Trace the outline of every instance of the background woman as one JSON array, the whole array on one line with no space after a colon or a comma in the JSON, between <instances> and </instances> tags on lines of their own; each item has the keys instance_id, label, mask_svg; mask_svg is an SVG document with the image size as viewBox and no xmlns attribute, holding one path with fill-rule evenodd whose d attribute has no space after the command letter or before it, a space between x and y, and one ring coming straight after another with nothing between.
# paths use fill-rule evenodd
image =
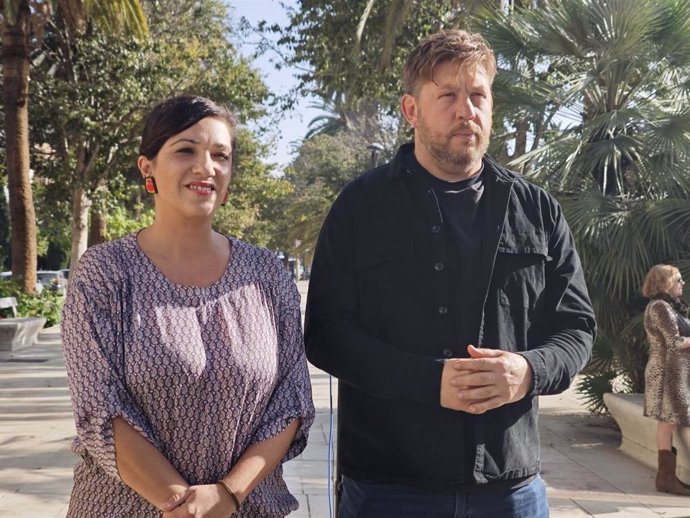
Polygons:
<instances>
[{"instance_id":1,"label":"background woman","mask_svg":"<svg viewBox=\"0 0 690 518\"><path fill-rule=\"evenodd\" d=\"M676 454L672 445L673 433L678 425L685 426L690 425L690 333L690 321L686 318L688 307L681 298L684 284L679 270L673 266L660 264L652 267L646 276L642 291L643 295L651 299L645 311L644 322L649 344L649 358L645 373L645 396L644 415L657 420L658 472L656 478L656 487L657 491L690 496L690 489L676 477Z\"/></svg>"},{"instance_id":2,"label":"background woman","mask_svg":"<svg viewBox=\"0 0 690 518\"><path fill-rule=\"evenodd\" d=\"M121 517L230 517L282 517L298 507L283 481L281 464L303 450L314 413L302 338L298 292L279 261L271 253L213 231L212 219L219 206L226 201L231 175L235 125L231 112L207 99L181 95L158 104L147 119L142 137L138 166L155 203L155 221L151 226L122 239L88 249L75 269L63 314L63 343L78 436L73 447L82 458L76 467L68 518Z\"/></svg>"}]
</instances>

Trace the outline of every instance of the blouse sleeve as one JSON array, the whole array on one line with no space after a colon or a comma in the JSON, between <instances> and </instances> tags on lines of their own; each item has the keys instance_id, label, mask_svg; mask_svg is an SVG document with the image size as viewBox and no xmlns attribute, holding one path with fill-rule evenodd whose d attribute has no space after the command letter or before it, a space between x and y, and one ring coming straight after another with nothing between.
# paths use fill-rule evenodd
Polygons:
<instances>
[{"instance_id":1,"label":"blouse sleeve","mask_svg":"<svg viewBox=\"0 0 690 518\"><path fill-rule=\"evenodd\" d=\"M311 387L304 347L303 335L301 326L300 297L295 284L286 272L279 266L277 294L279 356L279 378L260 422L249 444L261 442L279 434L295 419L300 419L300 426L282 462L285 462L298 455L305 448L309 430L314 420L315 411L312 399Z\"/></svg>"},{"instance_id":2,"label":"blouse sleeve","mask_svg":"<svg viewBox=\"0 0 690 518\"><path fill-rule=\"evenodd\" d=\"M670 349L679 350L683 344L684 338L680 335L676 315L670 305L662 301L658 301L650 304L649 311L649 323L646 330L650 334L659 333L663 338L663 343Z\"/></svg>"},{"instance_id":3,"label":"blouse sleeve","mask_svg":"<svg viewBox=\"0 0 690 518\"><path fill-rule=\"evenodd\" d=\"M116 464L112 419L119 416L151 442L158 447L146 418L128 393L123 375L124 361L120 327L122 298L117 296L117 284L104 273L111 266L105 261L97 259L98 255L86 253L80 261L73 275L63 310L61 329L65 361L78 439L76 449L83 456L83 449L110 476L120 479Z\"/></svg>"}]
</instances>

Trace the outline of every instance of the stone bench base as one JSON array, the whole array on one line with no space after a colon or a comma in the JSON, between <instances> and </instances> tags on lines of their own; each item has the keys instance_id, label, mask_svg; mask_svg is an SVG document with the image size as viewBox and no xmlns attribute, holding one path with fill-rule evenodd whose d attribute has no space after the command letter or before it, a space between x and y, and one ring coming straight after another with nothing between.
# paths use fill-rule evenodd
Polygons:
<instances>
[{"instance_id":1,"label":"stone bench base","mask_svg":"<svg viewBox=\"0 0 690 518\"><path fill-rule=\"evenodd\" d=\"M8 318L0 319L0 351L13 351L28 347L35 343L38 334L46 323L46 319L41 317L21 317L19 318Z\"/></svg>"},{"instance_id":2,"label":"stone bench base","mask_svg":"<svg viewBox=\"0 0 690 518\"><path fill-rule=\"evenodd\" d=\"M622 452L655 470L657 469L658 456L656 442L657 421L643 415L644 394L630 394L608 393L603 396L605 405L617 423L622 433L622 441L619 448ZM674 434L673 443L677 450L677 476L685 482L690 482L690 427L679 426Z\"/></svg>"}]
</instances>

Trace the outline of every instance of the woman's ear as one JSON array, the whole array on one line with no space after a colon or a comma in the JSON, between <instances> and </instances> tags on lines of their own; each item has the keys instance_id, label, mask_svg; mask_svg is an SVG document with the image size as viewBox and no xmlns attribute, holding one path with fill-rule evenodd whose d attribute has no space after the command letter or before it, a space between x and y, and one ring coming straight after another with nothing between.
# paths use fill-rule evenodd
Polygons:
<instances>
[{"instance_id":1,"label":"woman's ear","mask_svg":"<svg viewBox=\"0 0 690 518\"><path fill-rule=\"evenodd\" d=\"M148 158L143 155L140 155L137 160L137 165L139 170L143 177L151 176L152 173L151 168L151 162Z\"/></svg>"}]
</instances>

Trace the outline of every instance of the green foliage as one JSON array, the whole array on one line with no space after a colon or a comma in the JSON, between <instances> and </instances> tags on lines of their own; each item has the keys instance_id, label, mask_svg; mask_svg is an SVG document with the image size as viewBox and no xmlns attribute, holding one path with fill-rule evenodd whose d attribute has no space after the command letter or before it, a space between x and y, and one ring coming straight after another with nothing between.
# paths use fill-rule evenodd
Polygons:
<instances>
[{"instance_id":1,"label":"green foliage","mask_svg":"<svg viewBox=\"0 0 690 518\"><path fill-rule=\"evenodd\" d=\"M71 236L70 220L71 216L70 192L66 185L57 182L34 184L35 209L37 225L37 248L40 264L42 264L49 248L55 248L61 251L65 258L61 263L50 266L49 269L67 266L67 259L69 255Z\"/></svg>"},{"instance_id":2,"label":"green foliage","mask_svg":"<svg viewBox=\"0 0 690 518\"><path fill-rule=\"evenodd\" d=\"M690 0L559 0L550 2L548 9L518 9L509 16L486 12L477 22L498 54L501 70L495 84L496 100L505 116L527 120L534 140L532 149L512 162L559 197L574 234L586 274L600 329L592 362L579 389L594 409L599 411L604 390L643 391L647 352L641 316L645 303L638 294L646 271L657 262L677 263L685 275L690 274L690 237L687 224L690 220L690 117L688 107L690 60Z\"/></svg>"},{"instance_id":3,"label":"green foliage","mask_svg":"<svg viewBox=\"0 0 690 518\"><path fill-rule=\"evenodd\" d=\"M42 239L66 250L70 248L73 188L83 188L108 221L107 238L112 239L143 227L152 221L151 205L142 197L141 180L136 168L137 144L143 118L153 104L169 96L186 92L207 96L230 107L241 123L262 116L268 91L258 74L235 50L227 24L227 6L219 0L153 0L143 2L149 21L149 39L135 40L106 33L93 24L77 37L67 29L60 19L46 28L43 44L33 58L31 99L32 139L32 164L38 176L46 180L37 200ZM269 175L270 166L262 164L259 157L267 153L255 141L257 136L246 134L241 137L235 183L235 203L220 220L232 222L223 226L235 234L265 242L268 231L261 221L263 208L288 188Z\"/></svg>"},{"instance_id":4,"label":"green foliage","mask_svg":"<svg viewBox=\"0 0 690 518\"><path fill-rule=\"evenodd\" d=\"M233 172L228 203L220 209L216 217L215 227L218 231L236 236L260 246L272 246L273 218L280 219L281 215L272 213L272 209L290 194L291 188L286 180L272 175L272 165L264 162L261 158L267 154L265 147L259 143L251 133L245 129L239 129L237 136L237 160L233 167Z\"/></svg>"},{"instance_id":5,"label":"green foliage","mask_svg":"<svg viewBox=\"0 0 690 518\"><path fill-rule=\"evenodd\" d=\"M446 0L415 2L411 0L395 0L388 2L373 2L369 0L356 0L336 3L325 0L300 1L300 8L290 12L290 22L287 27L260 27L265 31L281 34L277 44L288 50L287 63L306 70L299 75L299 92L312 94L323 100L334 100L341 105L346 101L372 100L381 105L387 114L397 113L398 99L401 91L400 74L404 61L412 48L424 37L443 28L463 27L468 14L482 5L490 5L496 2L476 0L472 1Z\"/></svg>"},{"instance_id":6,"label":"green foliage","mask_svg":"<svg viewBox=\"0 0 690 518\"><path fill-rule=\"evenodd\" d=\"M6 0L0 4L3 20L2 29L3 57L14 56L3 60L3 72L8 80L4 80L2 101L8 103L3 108L5 122L4 127L8 129L5 139L6 162L12 190L10 197L13 203L11 212L13 256L12 269L22 282L24 291L32 292L36 271L36 223L31 192L29 163L26 159L30 149L30 137L24 129L28 116L27 102L29 79L29 65L32 51L41 43L46 27L60 17L66 30L78 34L88 25L92 23L119 37L124 33L141 39L147 35L146 23L139 0L114 0L106 3L89 0L78 2L59 0L30 2L26 0Z\"/></svg>"},{"instance_id":7,"label":"green foliage","mask_svg":"<svg viewBox=\"0 0 690 518\"><path fill-rule=\"evenodd\" d=\"M319 134L303 142L298 154L286 172L286 178L292 185L294 190L285 209L284 216L284 224L280 231L282 242L281 249L294 255L313 252L321 226L330 207L337 195L346 184L371 166L370 153L366 146L370 143L359 133L341 129L333 135Z\"/></svg>"},{"instance_id":8,"label":"green foliage","mask_svg":"<svg viewBox=\"0 0 690 518\"><path fill-rule=\"evenodd\" d=\"M142 2L135 0L110 0L106 2L95 0L83 0L83 6L84 10L90 17L98 23L103 32L111 35L126 32L130 32L133 36L144 39L148 35L148 25L146 16L142 7ZM74 2L69 2L71 9L68 9L73 12Z\"/></svg>"},{"instance_id":9,"label":"green foliage","mask_svg":"<svg viewBox=\"0 0 690 518\"><path fill-rule=\"evenodd\" d=\"M614 391L613 380L620 374L615 370L598 370L591 373L584 373L577 387L577 391L580 395L585 405L593 412L597 413L606 411L603 399L603 394Z\"/></svg>"},{"instance_id":10,"label":"green foliage","mask_svg":"<svg viewBox=\"0 0 690 518\"><path fill-rule=\"evenodd\" d=\"M108 230L107 239L111 240L120 238L137 231L152 224L154 219L153 205L146 207L142 204L133 207L129 207L113 203L109 203L108 218Z\"/></svg>"},{"instance_id":11,"label":"green foliage","mask_svg":"<svg viewBox=\"0 0 690 518\"><path fill-rule=\"evenodd\" d=\"M30 295L23 292L19 284L13 280L0 280L0 297L15 297L17 300L17 312L19 317L41 317L46 318L46 326L51 326L59 324L62 307L64 300L64 296L45 289L39 294Z\"/></svg>"}]
</instances>

